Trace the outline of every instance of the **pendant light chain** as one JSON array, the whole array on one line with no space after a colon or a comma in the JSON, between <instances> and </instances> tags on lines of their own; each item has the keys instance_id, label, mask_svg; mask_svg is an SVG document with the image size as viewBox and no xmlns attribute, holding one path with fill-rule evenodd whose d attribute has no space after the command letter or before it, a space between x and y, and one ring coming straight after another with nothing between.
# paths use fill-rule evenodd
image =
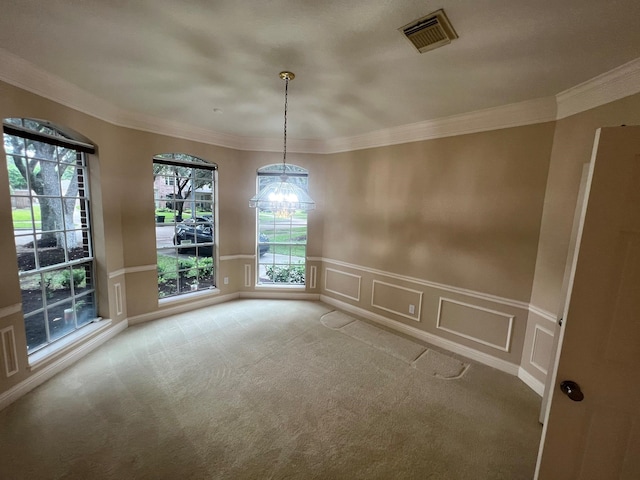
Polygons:
<instances>
[{"instance_id":1,"label":"pendant light chain","mask_svg":"<svg viewBox=\"0 0 640 480\"><path fill-rule=\"evenodd\" d=\"M284 120L284 136L283 159L283 174L286 174L286 163L287 141L287 121L288 99L288 87L289 79L288 75L285 79L285 97Z\"/></svg>"},{"instance_id":2,"label":"pendant light chain","mask_svg":"<svg viewBox=\"0 0 640 480\"><path fill-rule=\"evenodd\" d=\"M279 181L274 178L266 181L257 194L249 200L249 206L263 211L272 212L277 218L291 218L295 212L307 212L315 209L315 203L306 190L306 181L302 186L298 179L290 179L287 173L286 159L287 147L288 96L288 89L289 81L295 78L294 72L282 71L279 75L285 82L284 123L284 133L282 171ZM269 170L270 176L274 175L280 165L273 165L273 170ZM298 173L300 177L305 176L299 166L292 170Z\"/></svg>"}]
</instances>

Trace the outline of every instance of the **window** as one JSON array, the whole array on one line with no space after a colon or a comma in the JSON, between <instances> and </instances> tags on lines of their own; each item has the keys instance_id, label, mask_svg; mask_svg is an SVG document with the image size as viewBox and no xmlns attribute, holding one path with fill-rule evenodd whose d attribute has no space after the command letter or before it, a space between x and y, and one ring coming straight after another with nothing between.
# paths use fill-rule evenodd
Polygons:
<instances>
[{"instance_id":1,"label":"window","mask_svg":"<svg viewBox=\"0 0 640 480\"><path fill-rule=\"evenodd\" d=\"M215 177L217 166L199 158L180 153L157 154L153 160L154 190L158 284L158 297L162 298L215 288L216 231L215 212Z\"/></svg>"},{"instance_id":2,"label":"window","mask_svg":"<svg viewBox=\"0 0 640 480\"><path fill-rule=\"evenodd\" d=\"M90 202L86 154L95 152L92 145L75 141L48 123L33 120L12 118L4 120L4 144L9 178L13 226L27 342L28 353L32 353L92 322L96 317L96 306L90 212Z\"/></svg>"},{"instance_id":3,"label":"window","mask_svg":"<svg viewBox=\"0 0 640 480\"><path fill-rule=\"evenodd\" d=\"M258 236L257 241L258 285L305 285L307 229L307 212L297 211L289 216L280 216L273 212L257 209ZM275 164L260 168L257 172L257 187L259 192L265 185L275 181L279 181L282 174L282 164ZM308 171L295 165L286 164L286 172L290 181L296 183L307 191L308 185Z\"/></svg>"}]
</instances>

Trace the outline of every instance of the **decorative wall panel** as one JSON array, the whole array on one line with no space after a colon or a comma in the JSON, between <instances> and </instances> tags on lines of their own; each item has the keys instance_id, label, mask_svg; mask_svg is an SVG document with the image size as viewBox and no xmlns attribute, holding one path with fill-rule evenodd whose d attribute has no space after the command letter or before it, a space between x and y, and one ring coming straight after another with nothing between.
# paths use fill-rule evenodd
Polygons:
<instances>
[{"instance_id":1,"label":"decorative wall panel","mask_svg":"<svg viewBox=\"0 0 640 480\"><path fill-rule=\"evenodd\" d=\"M437 328L484 345L506 352L510 351L511 336L513 327L514 316L497 311L441 297L439 307L437 319Z\"/></svg>"}]
</instances>

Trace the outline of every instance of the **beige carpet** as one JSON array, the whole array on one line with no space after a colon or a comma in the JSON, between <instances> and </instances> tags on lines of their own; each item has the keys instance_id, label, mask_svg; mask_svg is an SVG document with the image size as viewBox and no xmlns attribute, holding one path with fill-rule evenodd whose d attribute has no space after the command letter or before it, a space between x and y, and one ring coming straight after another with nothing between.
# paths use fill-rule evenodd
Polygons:
<instances>
[{"instance_id":1,"label":"beige carpet","mask_svg":"<svg viewBox=\"0 0 640 480\"><path fill-rule=\"evenodd\" d=\"M339 311L332 311L322 316L321 321L325 326L338 330L350 336L384 352L436 377L451 379L460 377L470 364L458 359L454 355L436 351L416 341L408 339L357 319Z\"/></svg>"},{"instance_id":2,"label":"beige carpet","mask_svg":"<svg viewBox=\"0 0 640 480\"><path fill-rule=\"evenodd\" d=\"M0 478L5 479L510 479L532 479L541 428L538 423L539 397L514 377L401 337L347 316L324 316L333 310L319 302L242 300L183 314L131 328L51 380L0 412Z\"/></svg>"}]
</instances>

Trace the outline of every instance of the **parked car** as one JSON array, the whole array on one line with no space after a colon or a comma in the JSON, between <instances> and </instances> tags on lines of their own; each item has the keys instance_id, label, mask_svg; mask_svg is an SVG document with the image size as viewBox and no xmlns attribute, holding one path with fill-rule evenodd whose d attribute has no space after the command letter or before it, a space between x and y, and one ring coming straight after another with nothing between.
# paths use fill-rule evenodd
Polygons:
<instances>
[{"instance_id":1,"label":"parked car","mask_svg":"<svg viewBox=\"0 0 640 480\"><path fill-rule=\"evenodd\" d=\"M211 217L201 216L185 220L175 225L175 234L173 240L173 244L181 246L180 253L195 251L195 247L185 247L185 245L200 244L210 244L201 246L197 249L199 253L206 256L212 256L213 252L213 248L211 244L213 243Z\"/></svg>"},{"instance_id":2,"label":"parked car","mask_svg":"<svg viewBox=\"0 0 640 480\"><path fill-rule=\"evenodd\" d=\"M269 238L264 234L260 233L258 239L259 237L259 244L258 242L259 252L259 256L261 257L266 253L269 251L270 247L268 243L266 242L269 242Z\"/></svg>"},{"instance_id":3,"label":"parked car","mask_svg":"<svg viewBox=\"0 0 640 480\"><path fill-rule=\"evenodd\" d=\"M212 229L212 217L207 215L185 220L176 225L176 232L173 239L173 244L181 246L195 244L213 244ZM259 255L262 256L269 251L270 247L268 243L270 239L264 234L259 234ZM212 256L212 245L205 245L198 248L199 252L206 256ZM192 251L196 248L184 247L179 251Z\"/></svg>"}]
</instances>

